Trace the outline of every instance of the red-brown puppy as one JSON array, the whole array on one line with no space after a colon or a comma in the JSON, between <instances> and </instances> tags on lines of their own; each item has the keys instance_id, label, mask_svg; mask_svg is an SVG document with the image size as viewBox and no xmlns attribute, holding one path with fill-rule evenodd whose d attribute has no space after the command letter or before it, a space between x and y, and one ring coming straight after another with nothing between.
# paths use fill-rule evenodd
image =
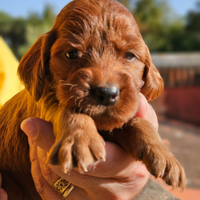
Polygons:
<instances>
[{"instance_id":1,"label":"red-brown puppy","mask_svg":"<svg viewBox=\"0 0 200 200\"><path fill-rule=\"evenodd\" d=\"M40 37L24 56L19 64L18 73L26 89L19 93L6 103L0 112L0 170L3 176L3 187L8 192L9 198L17 200L22 199L33 200L40 199L36 191L31 177L27 138L20 128L20 124L25 118L35 116L52 122L56 140L49 153L47 163L60 164L66 173L75 166L82 172L86 171L88 165L96 161L105 159L104 139L115 142L125 149L137 160L142 160L153 175L163 178L165 182L175 187L179 186L183 188L185 183L184 171L173 155L162 143L156 131L148 121L134 117L139 105L139 92L143 93L148 100L154 100L163 91L163 82L158 72L152 63L149 51L143 40L133 17L127 9L119 3L113 0L74 0L65 7L59 14L51 31Z\"/></svg>"}]
</instances>

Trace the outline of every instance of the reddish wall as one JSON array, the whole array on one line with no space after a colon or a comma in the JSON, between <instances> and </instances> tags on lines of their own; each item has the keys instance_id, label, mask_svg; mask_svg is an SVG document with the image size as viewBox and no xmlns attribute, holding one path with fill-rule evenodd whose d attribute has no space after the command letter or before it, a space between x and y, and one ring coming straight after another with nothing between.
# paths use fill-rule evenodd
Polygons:
<instances>
[{"instance_id":1,"label":"reddish wall","mask_svg":"<svg viewBox=\"0 0 200 200\"><path fill-rule=\"evenodd\" d=\"M190 87L185 87L169 88L165 89L162 95L152 103L152 104L156 111L167 115L167 116L179 119L189 122L196 123L200 125L200 86L188 86Z\"/></svg>"}]
</instances>

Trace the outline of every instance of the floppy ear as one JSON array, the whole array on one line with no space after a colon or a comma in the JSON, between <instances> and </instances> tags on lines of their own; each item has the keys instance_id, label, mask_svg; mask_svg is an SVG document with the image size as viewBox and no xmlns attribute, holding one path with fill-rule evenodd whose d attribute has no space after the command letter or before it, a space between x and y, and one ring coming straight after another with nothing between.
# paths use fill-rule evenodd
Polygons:
<instances>
[{"instance_id":1,"label":"floppy ear","mask_svg":"<svg viewBox=\"0 0 200 200\"><path fill-rule=\"evenodd\" d=\"M55 35L52 30L39 38L28 51L22 58L19 64L18 70L18 74L21 80L25 87L29 92L35 101L37 101L41 98L43 91L45 78L45 74L48 72L50 55L50 51L51 47L55 40Z\"/></svg>"},{"instance_id":2,"label":"floppy ear","mask_svg":"<svg viewBox=\"0 0 200 200\"><path fill-rule=\"evenodd\" d=\"M153 100L159 96L162 92L164 87L164 83L160 75L160 74L152 62L149 50L147 46L146 47L146 56L145 69L143 77L143 79L145 83L141 90L141 92L146 98L149 101Z\"/></svg>"}]
</instances>

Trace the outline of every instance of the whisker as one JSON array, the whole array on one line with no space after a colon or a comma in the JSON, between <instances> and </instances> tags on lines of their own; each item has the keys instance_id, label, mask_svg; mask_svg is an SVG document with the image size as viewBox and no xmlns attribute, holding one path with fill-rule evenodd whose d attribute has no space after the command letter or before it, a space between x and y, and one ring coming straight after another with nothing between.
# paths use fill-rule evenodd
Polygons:
<instances>
[{"instance_id":1,"label":"whisker","mask_svg":"<svg viewBox=\"0 0 200 200\"><path fill-rule=\"evenodd\" d=\"M75 101L75 105L79 105L77 103L77 99L78 100L82 97L77 97Z\"/></svg>"},{"instance_id":2,"label":"whisker","mask_svg":"<svg viewBox=\"0 0 200 200\"><path fill-rule=\"evenodd\" d=\"M71 84L67 83L63 83L59 86L71 86L70 89L71 92L72 88L77 86L77 84Z\"/></svg>"},{"instance_id":3,"label":"whisker","mask_svg":"<svg viewBox=\"0 0 200 200\"><path fill-rule=\"evenodd\" d=\"M83 100L84 99L80 100L78 106L81 107L81 102L82 104Z\"/></svg>"},{"instance_id":4,"label":"whisker","mask_svg":"<svg viewBox=\"0 0 200 200\"><path fill-rule=\"evenodd\" d=\"M76 107L74 107L73 113L77 113L74 111L76 111Z\"/></svg>"},{"instance_id":5,"label":"whisker","mask_svg":"<svg viewBox=\"0 0 200 200\"><path fill-rule=\"evenodd\" d=\"M90 118L92 115L92 109L90 112Z\"/></svg>"},{"instance_id":6,"label":"whisker","mask_svg":"<svg viewBox=\"0 0 200 200\"><path fill-rule=\"evenodd\" d=\"M72 88L77 86L79 85L75 84L68 83L64 80L59 80L60 82L60 86L65 86L63 85L67 86L71 86L70 90L71 92Z\"/></svg>"},{"instance_id":7,"label":"whisker","mask_svg":"<svg viewBox=\"0 0 200 200\"><path fill-rule=\"evenodd\" d=\"M89 114L88 109L89 111L88 107L85 111L86 114Z\"/></svg>"},{"instance_id":8,"label":"whisker","mask_svg":"<svg viewBox=\"0 0 200 200\"><path fill-rule=\"evenodd\" d=\"M61 82L66 82L66 80L58 80Z\"/></svg>"},{"instance_id":9,"label":"whisker","mask_svg":"<svg viewBox=\"0 0 200 200\"><path fill-rule=\"evenodd\" d=\"M81 107L79 110L79 113L81 113L82 109Z\"/></svg>"},{"instance_id":10,"label":"whisker","mask_svg":"<svg viewBox=\"0 0 200 200\"><path fill-rule=\"evenodd\" d=\"M65 101L67 102L71 99L75 97L74 95L70 97Z\"/></svg>"}]
</instances>

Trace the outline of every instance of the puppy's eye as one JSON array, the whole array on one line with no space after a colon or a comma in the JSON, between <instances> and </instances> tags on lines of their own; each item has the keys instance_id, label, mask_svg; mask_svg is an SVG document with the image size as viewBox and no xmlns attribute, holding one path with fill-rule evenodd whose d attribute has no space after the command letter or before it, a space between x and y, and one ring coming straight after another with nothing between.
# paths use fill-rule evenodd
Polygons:
<instances>
[{"instance_id":1,"label":"puppy's eye","mask_svg":"<svg viewBox=\"0 0 200 200\"><path fill-rule=\"evenodd\" d=\"M126 52L125 55L125 59L129 60L130 61L134 60L136 56L132 53L130 52Z\"/></svg>"},{"instance_id":2,"label":"puppy's eye","mask_svg":"<svg viewBox=\"0 0 200 200\"><path fill-rule=\"evenodd\" d=\"M76 59L80 58L80 55L78 51L73 51L66 53L66 57L70 59Z\"/></svg>"}]
</instances>

